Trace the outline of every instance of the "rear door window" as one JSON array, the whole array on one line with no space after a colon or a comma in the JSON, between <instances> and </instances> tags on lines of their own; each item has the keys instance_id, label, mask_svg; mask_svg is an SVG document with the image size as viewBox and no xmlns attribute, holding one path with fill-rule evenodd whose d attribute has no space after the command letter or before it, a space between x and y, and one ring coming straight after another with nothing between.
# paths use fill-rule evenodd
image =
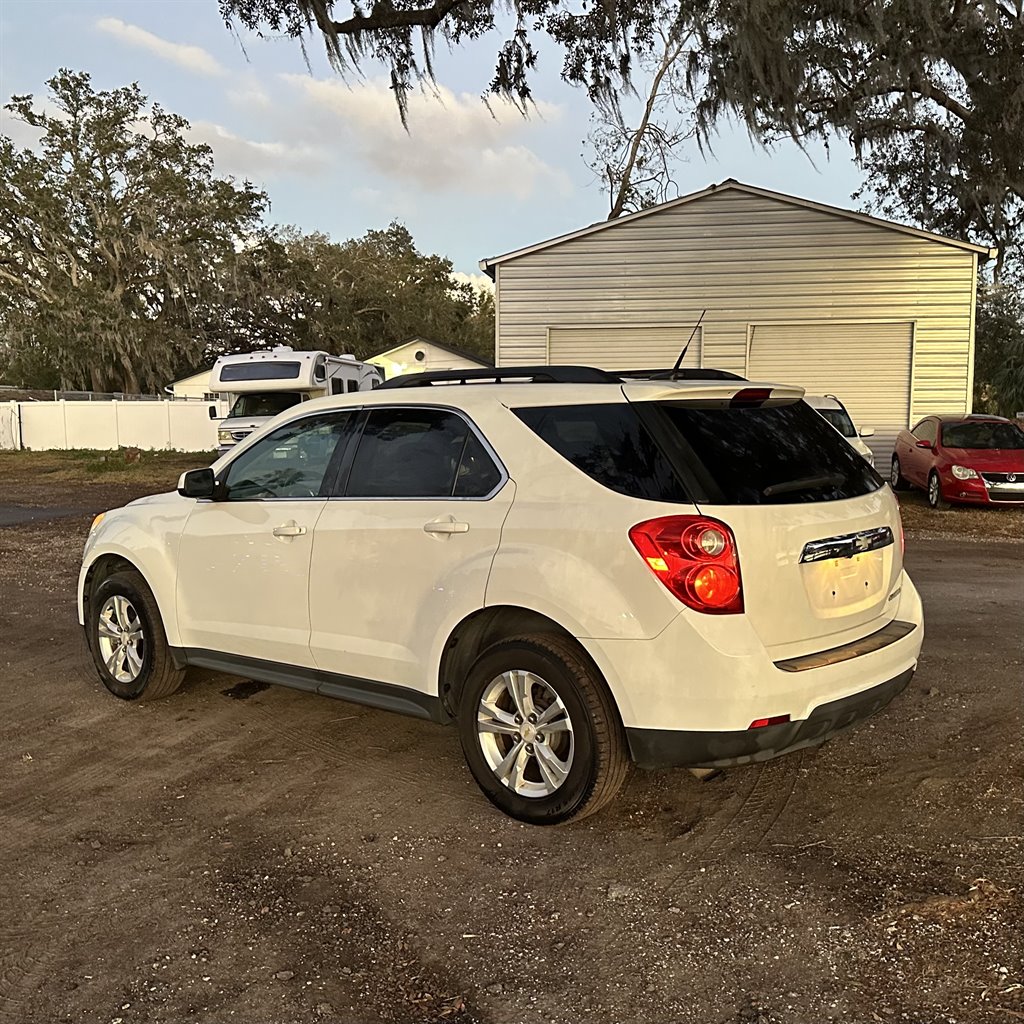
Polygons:
<instances>
[{"instance_id":1,"label":"rear door window","mask_svg":"<svg viewBox=\"0 0 1024 1024\"><path fill-rule=\"evenodd\" d=\"M369 413L356 449L345 493L346 497L379 498L487 497L501 481L501 472L464 418L450 411L431 408L378 408Z\"/></svg>"}]
</instances>

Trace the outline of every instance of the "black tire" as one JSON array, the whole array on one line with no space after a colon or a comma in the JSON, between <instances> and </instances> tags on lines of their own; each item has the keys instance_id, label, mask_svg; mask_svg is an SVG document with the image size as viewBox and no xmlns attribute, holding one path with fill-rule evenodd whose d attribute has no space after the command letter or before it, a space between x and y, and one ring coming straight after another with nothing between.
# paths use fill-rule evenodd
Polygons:
<instances>
[{"instance_id":1,"label":"black tire","mask_svg":"<svg viewBox=\"0 0 1024 1024\"><path fill-rule=\"evenodd\" d=\"M103 579L90 595L86 628L89 649L101 680L111 693L123 700L158 699L174 693L181 685L186 670L176 666L170 655L161 616L151 591L142 576L135 571L128 570L115 573ZM129 609L128 620L140 625L140 638L133 649L137 651L141 666L133 678L119 679L115 672L118 666L127 668L125 674L132 671L123 658L115 660L115 671L109 668L103 654L103 640L110 644L107 634L101 636L103 612L110 602L117 598L126 599Z\"/></svg>"},{"instance_id":2,"label":"black tire","mask_svg":"<svg viewBox=\"0 0 1024 1024\"><path fill-rule=\"evenodd\" d=\"M894 454L891 461L890 484L894 491L906 490L909 486L909 482L903 477L898 456Z\"/></svg>"},{"instance_id":3,"label":"black tire","mask_svg":"<svg viewBox=\"0 0 1024 1024\"><path fill-rule=\"evenodd\" d=\"M487 649L471 667L460 695L457 716L460 738L469 769L486 797L504 813L529 824L552 825L594 814L613 799L624 783L631 767L624 732L614 701L602 677L573 643L555 634L536 634L507 639ZM571 744L572 756L563 781L550 794L521 795L500 779L487 759L478 725L480 702L503 675L516 669L538 677L550 693L531 683L531 692L540 698L537 708L543 718L544 698L554 693L571 725L571 732L547 743ZM545 786L540 763L540 743L536 743L538 754L527 756L522 782L528 782L530 774L539 781L528 783L532 786ZM519 741L531 752L535 744L525 744L526 737L498 736L493 741L499 752L508 752ZM540 724L536 741L544 740Z\"/></svg>"},{"instance_id":4,"label":"black tire","mask_svg":"<svg viewBox=\"0 0 1024 1024\"><path fill-rule=\"evenodd\" d=\"M949 502L943 497L940 478L934 470L930 474L928 480L927 495L928 503L934 510L941 511L948 510L950 506Z\"/></svg>"}]
</instances>

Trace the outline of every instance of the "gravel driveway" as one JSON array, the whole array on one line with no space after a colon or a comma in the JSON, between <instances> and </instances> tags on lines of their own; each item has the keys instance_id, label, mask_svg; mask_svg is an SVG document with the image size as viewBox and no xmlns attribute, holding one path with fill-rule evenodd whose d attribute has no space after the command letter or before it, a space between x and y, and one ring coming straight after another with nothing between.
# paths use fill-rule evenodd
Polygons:
<instances>
[{"instance_id":1,"label":"gravel driveway","mask_svg":"<svg viewBox=\"0 0 1024 1024\"><path fill-rule=\"evenodd\" d=\"M65 518L36 518L0 528L0 1022L54 1022L418 1022L700 1024L1014 1021L1024 1018L1024 785L1022 670L1024 544L909 537L908 562L926 602L927 638L919 673L905 694L871 722L817 750L699 782L686 772L634 773L616 807L576 825L540 831L503 818L479 794L464 767L454 731L347 704L213 674L196 675L173 698L150 704L124 704L107 695L90 670L74 611L74 583L88 516L141 490L138 479L88 485L7 474L2 501L79 511Z\"/></svg>"}]
</instances>

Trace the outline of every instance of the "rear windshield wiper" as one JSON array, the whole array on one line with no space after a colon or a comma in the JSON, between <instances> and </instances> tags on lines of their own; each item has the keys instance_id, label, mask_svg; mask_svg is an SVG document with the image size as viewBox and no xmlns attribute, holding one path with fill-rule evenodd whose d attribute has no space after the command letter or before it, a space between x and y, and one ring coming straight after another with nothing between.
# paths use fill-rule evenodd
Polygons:
<instances>
[{"instance_id":1,"label":"rear windshield wiper","mask_svg":"<svg viewBox=\"0 0 1024 1024\"><path fill-rule=\"evenodd\" d=\"M833 473L802 478L773 484L765 488L762 493L767 497L771 497L780 494L796 491L825 489L842 483L845 478L843 474Z\"/></svg>"}]
</instances>

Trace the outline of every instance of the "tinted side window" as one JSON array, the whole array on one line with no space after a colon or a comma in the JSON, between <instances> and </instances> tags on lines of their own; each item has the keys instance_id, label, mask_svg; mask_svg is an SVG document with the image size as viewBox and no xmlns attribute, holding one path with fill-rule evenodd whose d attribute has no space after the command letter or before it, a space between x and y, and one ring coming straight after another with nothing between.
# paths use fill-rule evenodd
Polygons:
<instances>
[{"instance_id":1,"label":"tinted side window","mask_svg":"<svg viewBox=\"0 0 1024 1024\"><path fill-rule=\"evenodd\" d=\"M687 502L687 496L670 464L628 403L621 402L609 404L516 409L515 414L541 438L574 466L605 487L633 497L666 502Z\"/></svg>"},{"instance_id":2,"label":"tinted side window","mask_svg":"<svg viewBox=\"0 0 1024 1024\"><path fill-rule=\"evenodd\" d=\"M657 408L677 435L688 466L692 468L701 492L696 498L715 504L789 504L847 499L871 493L882 486L882 480L862 457L808 405L802 401L778 405L732 405L727 402L678 401L657 403Z\"/></svg>"},{"instance_id":3,"label":"tinted side window","mask_svg":"<svg viewBox=\"0 0 1024 1024\"><path fill-rule=\"evenodd\" d=\"M435 409L404 408L400 409L375 409L368 416L356 450L346 491L347 497L449 497L453 495L464 450L470 430L466 422L454 413Z\"/></svg>"},{"instance_id":4,"label":"tinted side window","mask_svg":"<svg viewBox=\"0 0 1024 1024\"><path fill-rule=\"evenodd\" d=\"M470 431L461 458L454 491L455 497L484 497L496 488L501 479L501 472L480 440L474 432Z\"/></svg>"},{"instance_id":5,"label":"tinted side window","mask_svg":"<svg viewBox=\"0 0 1024 1024\"><path fill-rule=\"evenodd\" d=\"M347 412L314 416L291 422L275 430L241 454L228 466L225 480L228 501L257 500L267 498L308 498L320 495L329 464L351 415Z\"/></svg>"}]
</instances>

